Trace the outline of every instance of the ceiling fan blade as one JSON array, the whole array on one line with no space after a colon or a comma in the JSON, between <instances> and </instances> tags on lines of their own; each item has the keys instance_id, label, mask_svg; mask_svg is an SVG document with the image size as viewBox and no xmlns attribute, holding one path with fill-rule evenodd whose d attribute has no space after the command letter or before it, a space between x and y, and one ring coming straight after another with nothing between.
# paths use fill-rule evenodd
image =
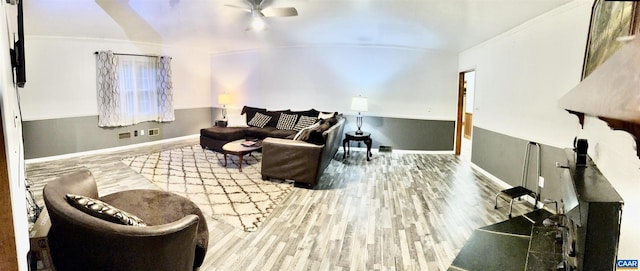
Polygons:
<instances>
[{"instance_id":1,"label":"ceiling fan blade","mask_svg":"<svg viewBox=\"0 0 640 271\"><path fill-rule=\"evenodd\" d=\"M233 8L240 9L247 12L251 12L251 9L246 7L244 7L233 5L225 4L224 6L230 7Z\"/></svg>"},{"instance_id":2,"label":"ceiling fan blade","mask_svg":"<svg viewBox=\"0 0 640 271\"><path fill-rule=\"evenodd\" d=\"M297 16L298 14L297 10L293 7L279 8L274 8L268 7L261 10L262 14L266 17L282 17L293 16Z\"/></svg>"}]
</instances>

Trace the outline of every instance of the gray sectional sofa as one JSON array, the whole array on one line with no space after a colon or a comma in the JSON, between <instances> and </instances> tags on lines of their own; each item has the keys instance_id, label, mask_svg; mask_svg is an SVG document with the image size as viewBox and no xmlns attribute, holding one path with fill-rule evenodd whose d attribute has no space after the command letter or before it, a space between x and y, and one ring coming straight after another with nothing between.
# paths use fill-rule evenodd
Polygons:
<instances>
[{"instance_id":1,"label":"gray sectional sofa","mask_svg":"<svg viewBox=\"0 0 640 271\"><path fill-rule=\"evenodd\" d=\"M262 164L261 171L263 179L271 178L293 180L298 184L313 187L318 183L320 177L339 148L344 127L345 119L336 112L323 112L312 109L305 111L294 111L288 110L272 111L262 108L249 107L245 106L241 113L246 115L247 127L212 127L201 129L200 140L201 147L222 153L222 146L229 142L240 139L262 139Z\"/></svg>"}]
</instances>

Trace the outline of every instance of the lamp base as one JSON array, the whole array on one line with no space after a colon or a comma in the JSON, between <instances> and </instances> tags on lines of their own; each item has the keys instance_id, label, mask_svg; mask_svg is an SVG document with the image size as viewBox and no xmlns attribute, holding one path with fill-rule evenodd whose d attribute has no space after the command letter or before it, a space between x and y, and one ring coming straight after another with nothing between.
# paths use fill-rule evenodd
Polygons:
<instances>
[{"instance_id":1,"label":"lamp base","mask_svg":"<svg viewBox=\"0 0 640 271\"><path fill-rule=\"evenodd\" d=\"M357 135L362 135L363 133L363 131L361 131L362 123L362 117L359 112L359 114L356 118L356 124L358 129L357 130L355 133Z\"/></svg>"}]
</instances>

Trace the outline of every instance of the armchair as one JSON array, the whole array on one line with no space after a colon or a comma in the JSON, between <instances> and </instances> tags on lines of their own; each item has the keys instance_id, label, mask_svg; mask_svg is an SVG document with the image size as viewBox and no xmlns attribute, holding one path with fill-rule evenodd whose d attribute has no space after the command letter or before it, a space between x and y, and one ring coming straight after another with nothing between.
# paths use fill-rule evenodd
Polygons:
<instances>
[{"instance_id":1,"label":"armchair","mask_svg":"<svg viewBox=\"0 0 640 271\"><path fill-rule=\"evenodd\" d=\"M81 170L60 177L49 182L44 189L44 200L49 213L52 225L48 236L54 265L58 270L190 270L197 269L202 263L208 246L208 232L206 221L198 207L191 201L179 195L158 190L131 190L119 192L99 198L96 184L92 175L88 170ZM97 199L140 217L149 226L139 227L118 224L92 216L72 206L65 199L66 194L75 194Z\"/></svg>"}]
</instances>

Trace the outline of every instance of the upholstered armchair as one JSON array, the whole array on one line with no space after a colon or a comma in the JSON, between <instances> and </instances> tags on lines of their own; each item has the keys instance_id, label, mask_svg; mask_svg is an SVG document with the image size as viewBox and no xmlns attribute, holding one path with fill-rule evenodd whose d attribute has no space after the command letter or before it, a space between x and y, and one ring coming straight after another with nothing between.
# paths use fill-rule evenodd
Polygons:
<instances>
[{"instance_id":1,"label":"upholstered armchair","mask_svg":"<svg viewBox=\"0 0 640 271\"><path fill-rule=\"evenodd\" d=\"M208 232L206 221L198 207L188 199L175 194L158 190L129 190L115 193L99 198L95 181L90 171L82 170L59 177L51 181L45 186L43 194L52 225L48 235L54 264L57 270L195 270L202 264L208 245ZM136 226L119 224L99 218L75 207L67 200L67 193L96 199L123 211L136 216L144 222L146 226Z\"/></svg>"}]
</instances>

